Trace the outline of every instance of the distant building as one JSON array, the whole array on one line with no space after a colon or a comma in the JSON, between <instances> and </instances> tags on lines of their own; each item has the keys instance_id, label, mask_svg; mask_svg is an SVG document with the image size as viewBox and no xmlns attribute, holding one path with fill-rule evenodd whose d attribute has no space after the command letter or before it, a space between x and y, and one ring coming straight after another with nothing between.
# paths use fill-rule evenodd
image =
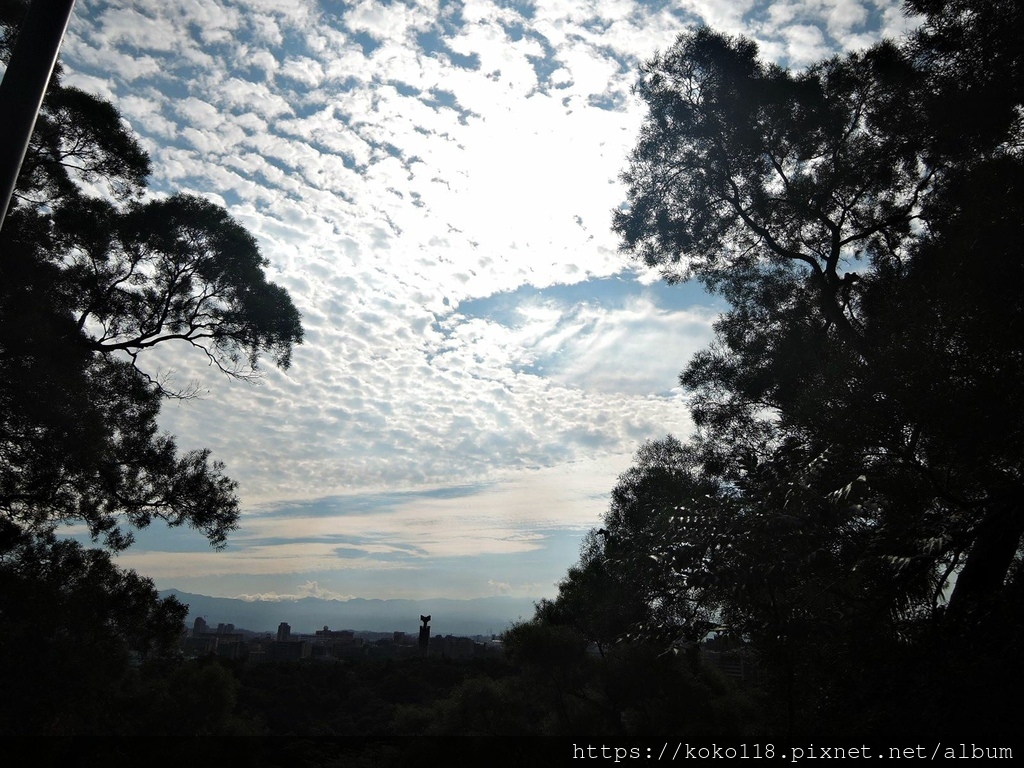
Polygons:
<instances>
[{"instance_id":1,"label":"distant building","mask_svg":"<svg viewBox=\"0 0 1024 768\"><path fill-rule=\"evenodd\" d=\"M484 655L487 651L485 644L476 642L472 638L448 635L449 636L436 636L430 639L429 647L431 655L440 655L452 658L467 658L477 655Z\"/></svg>"},{"instance_id":2,"label":"distant building","mask_svg":"<svg viewBox=\"0 0 1024 768\"><path fill-rule=\"evenodd\" d=\"M322 642L329 641L354 642L354 630L331 630L325 625L322 630L317 630L315 634L316 640Z\"/></svg>"},{"instance_id":3,"label":"distant building","mask_svg":"<svg viewBox=\"0 0 1024 768\"><path fill-rule=\"evenodd\" d=\"M250 664L257 664L269 662L293 662L308 658L311 654L311 645L308 641L300 640L277 641L268 637L253 640L248 645L248 653L247 658Z\"/></svg>"},{"instance_id":4,"label":"distant building","mask_svg":"<svg viewBox=\"0 0 1024 768\"><path fill-rule=\"evenodd\" d=\"M425 655L428 651L430 643L430 630L429 623L432 617L429 615L425 616L421 615L420 618L422 625L419 630L419 646L421 654Z\"/></svg>"},{"instance_id":5,"label":"distant building","mask_svg":"<svg viewBox=\"0 0 1024 768\"><path fill-rule=\"evenodd\" d=\"M214 633L208 632L194 632L192 637L186 638L183 649L186 655L192 657L215 655L224 658L237 659L246 658L246 646L243 635L239 633Z\"/></svg>"},{"instance_id":6,"label":"distant building","mask_svg":"<svg viewBox=\"0 0 1024 768\"><path fill-rule=\"evenodd\" d=\"M290 625L285 622L280 622L277 632L277 642L289 642L291 633Z\"/></svg>"},{"instance_id":7,"label":"distant building","mask_svg":"<svg viewBox=\"0 0 1024 768\"><path fill-rule=\"evenodd\" d=\"M311 653L311 647L309 643L302 641L279 641L267 644L266 649L271 660L279 662L294 661L310 657Z\"/></svg>"},{"instance_id":8,"label":"distant building","mask_svg":"<svg viewBox=\"0 0 1024 768\"><path fill-rule=\"evenodd\" d=\"M195 634L191 637L185 639L183 650L186 656L193 657L205 656L215 654L217 650L217 637L209 633L204 633L200 634Z\"/></svg>"},{"instance_id":9,"label":"distant building","mask_svg":"<svg viewBox=\"0 0 1024 768\"><path fill-rule=\"evenodd\" d=\"M193 637L197 637L200 635L208 632L208 626L206 621L201 617L197 617L194 622L193 629Z\"/></svg>"},{"instance_id":10,"label":"distant building","mask_svg":"<svg viewBox=\"0 0 1024 768\"><path fill-rule=\"evenodd\" d=\"M241 634L219 635L215 652L218 657L228 659L245 659L247 656L248 647Z\"/></svg>"},{"instance_id":11,"label":"distant building","mask_svg":"<svg viewBox=\"0 0 1024 768\"><path fill-rule=\"evenodd\" d=\"M362 638L356 638L354 630L330 630L326 625L322 630L316 630L312 652L315 657L356 658L365 656L367 650Z\"/></svg>"}]
</instances>

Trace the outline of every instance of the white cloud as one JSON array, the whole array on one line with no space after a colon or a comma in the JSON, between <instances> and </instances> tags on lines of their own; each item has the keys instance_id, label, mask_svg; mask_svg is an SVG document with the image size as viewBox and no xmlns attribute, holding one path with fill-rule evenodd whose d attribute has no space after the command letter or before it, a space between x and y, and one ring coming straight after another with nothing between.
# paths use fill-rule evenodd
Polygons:
<instances>
[{"instance_id":1,"label":"white cloud","mask_svg":"<svg viewBox=\"0 0 1024 768\"><path fill-rule=\"evenodd\" d=\"M675 374L708 338L711 315L698 307L668 309L637 290L630 301L575 303L550 297L522 306L516 318L471 316L458 309L468 301L518 289L582 284L622 272L626 266L609 229L611 211L625 196L618 177L641 124L641 107L629 94L638 61L668 47L682 28L700 20L755 37L767 52L803 64L832 50L905 25L896 1L810 0L774 4L704 0L640 3L629 0L539 0L535 3L439 2L278 3L273 0L95 2L76 12L65 46L66 80L115 101L153 154L155 194L188 191L226 202L232 214L255 234L271 264L270 278L286 287L303 315L308 337L287 373L270 369L258 388L228 382L183 346L146 353L142 363L200 383L210 394L200 402L167 405L160 421L187 448L210 446L240 484L246 505L391 490L491 483L473 502L474 513L435 499L413 500L384 517L246 518L235 549L225 553L128 552L122 557L151 574L284 573L396 567L385 550L339 556L334 543L295 537L377 531L391 547L409 546L414 533L430 557L459 557L471 551L542 553L548 526L588 527L598 514L616 473L582 472L588 489L573 486L579 467L611 462L623 469L641 439L691 430ZM284 546L253 543L272 532L290 542Z\"/></svg>"},{"instance_id":2,"label":"white cloud","mask_svg":"<svg viewBox=\"0 0 1024 768\"><path fill-rule=\"evenodd\" d=\"M354 32L364 32L381 41L408 42L411 35L420 30L428 28L437 17L437 7L435 3L409 4L398 2L386 5L370 0L361 0L343 15L343 19L348 29Z\"/></svg>"},{"instance_id":3,"label":"white cloud","mask_svg":"<svg viewBox=\"0 0 1024 768\"><path fill-rule=\"evenodd\" d=\"M325 77L324 70L320 62L306 56L288 58L278 72L279 77L289 78L308 88L314 88L320 85Z\"/></svg>"},{"instance_id":4,"label":"white cloud","mask_svg":"<svg viewBox=\"0 0 1024 768\"><path fill-rule=\"evenodd\" d=\"M794 66L803 66L814 62L824 57L831 52L820 27L806 24L797 24L786 27L782 33L786 43L786 55L790 63Z\"/></svg>"},{"instance_id":5,"label":"white cloud","mask_svg":"<svg viewBox=\"0 0 1024 768\"><path fill-rule=\"evenodd\" d=\"M341 592L320 586L317 581L307 581L297 586L297 592L281 594L276 592L250 593L236 595L235 598L250 601L271 601L276 602L293 601L309 597L313 597L326 600L332 600L347 601L358 596Z\"/></svg>"},{"instance_id":6,"label":"white cloud","mask_svg":"<svg viewBox=\"0 0 1024 768\"><path fill-rule=\"evenodd\" d=\"M162 551L147 544L118 555L118 564L135 569L168 584L185 579L234 576L258 577L318 573L348 574L358 579L371 572L421 570L433 559L442 558L458 571L458 561L491 561L493 571L512 557L543 552L552 536L566 529L586 530L597 524L607 504L607 492L630 461L628 454L555 467L517 472L495 483L438 495L430 492L388 498L384 503L362 496L342 496L300 506L276 505L244 516L241 527L224 552ZM300 596L325 596L315 580L308 580L298 591ZM522 595L526 585L517 584L515 591Z\"/></svg>"},{"instance_id":7,"label":"white cloud","mask_svg":"<svg viewBox=\"0 0 1024 768\"><path fill-rule=\"evenodd\" d=\"M145 14L132 8L123 8L112 7L100 13L97 20L99 29L97 34L110 45L122 45L130 49L138 49L169 52L174 51L177 46L176 38L171 29L159 19Z\"/></svg>"},{"instance_id":8,"label":"white cloud","mask_svg":"<svg viewBox=\"0 0 1024 768\"><path fill-rule=\"evenodd\" d=\"M193 578L238 574L258 576L345 570L372 571L407 569L413 566L384 560L338 557L336 545L309 543L278 544L218 552L171 552L151 551L135 548L116 555L116 561L119 566L141 572L152 578L168 582L184 577Z\"/></svg>"}]
</instances>

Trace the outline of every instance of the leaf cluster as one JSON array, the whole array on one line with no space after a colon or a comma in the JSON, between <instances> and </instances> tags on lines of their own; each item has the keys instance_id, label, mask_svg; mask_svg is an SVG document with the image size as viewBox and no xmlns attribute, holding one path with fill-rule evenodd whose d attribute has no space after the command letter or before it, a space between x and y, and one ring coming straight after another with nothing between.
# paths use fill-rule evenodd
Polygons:
<instances>
[{"instance_id":1,"label":"leaf cluster","mask_svg":"<svg viewBox=\"0 0 1024 768\"><path fill-rule=\"evenodd\" d=\"M8 744L30 747L45 762L82 761L81 744L94 743L108 765L140 738L141 723L151 727L182 698L180 689L147 696L133 685L132 659L174 655L187 607L158 597L152 581L113 564L110 554L131 546L134 532L156 522L196 529L214 548L222 548L239 520L238 486L207 450L182 451L157 423L164 398L194 396L194 390L170 390L164 376L148 367L144 351L177 341L202 352L213 366L234 378L255 380L263 354L285 369L303 336L299 314L285 290L267 280L268 264L252 235L213 202L190 195L148 196L146 186L151 161L114 105L60 82L58 67L45 98L16 187L12 207L0 231L0 622L0 673L6 695L0 734ZM8 57L26 4L12 0L0 4L0 57Z\"/></svg>"},{"instance_id":2,"label":"leaf cluster","mask_svg":"<svg viewBox=\"0 0 1024 768\"><path fill-rule=\"evenodd\" d=\"M150 159L113 104L59 82L59 69L46 95L15 190L15 202L0 234L0 517L26 531L43 537L63 526L84 524L92 538L117 551L131 545L131 530L144 527L155 519L196 528L218 548L238 521L237 486L205 450L180 453L172 436L161 433L156 420L164 397L194 397L195 389L171 390L164 376L147 368L143 352L180 341L202 352L214 367L234 378L256 380L264 353L285 369L303 335L300 317L286 291L266 278L267 263L254 238L219 206L193 195L145 198ZM10 1L0 9L3 32L0 53L9 56L24 4Z\"/></svg>"},{"instance_id":3,"label":"leaf cluster","mask_svg":"<svg viewBox=\"0 0 1024 768\"><path fill-rule=\"evenodd\" d=\"M685 445L671 438L646 444L614 490L603 528L586 539L582 557L541 615L569 623L594 642L651 641L682 651L713 632L728 635L756 655L789 730L810 722L840 723L858 702L884 722L893 713L849 681L893 691L894 667L921 653L945 670L970 647L970 633L1004 631L1015 638L980 665L989 670L1024 635L1019 603L1023 556L1024 410L1020 242L1024 242L1020 4L938 0L907 4L926 18L916 34L791 71L759 60L755 43L702 28L682 34L672 48L643 65L636 93L649 110L625 175L628 203L613 214L624 251L676 280L695 278L730 301L709 348L694 356L680 375L697 430ZM967 684L956 672L926 684L931 691ZM924 685L926 661L914 662L915 686Z\"/></svg>"}]
</instances>

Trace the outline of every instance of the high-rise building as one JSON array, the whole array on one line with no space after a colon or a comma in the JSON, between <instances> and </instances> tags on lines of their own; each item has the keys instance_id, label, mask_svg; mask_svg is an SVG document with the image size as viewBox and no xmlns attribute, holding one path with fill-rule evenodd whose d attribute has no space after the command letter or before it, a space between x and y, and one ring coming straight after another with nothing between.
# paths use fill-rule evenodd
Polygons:
<instances>
[{"instance_id":1,"label":"high-rise building","mask_svg":"<svg viewBox=\"0 0 1024 768\"><path fill-rule=\"evenodd\" d=\"M286 642L290 640L290 625L285 622L280 622L277 632L277 642Z\"/></svg>"}]
</instances>

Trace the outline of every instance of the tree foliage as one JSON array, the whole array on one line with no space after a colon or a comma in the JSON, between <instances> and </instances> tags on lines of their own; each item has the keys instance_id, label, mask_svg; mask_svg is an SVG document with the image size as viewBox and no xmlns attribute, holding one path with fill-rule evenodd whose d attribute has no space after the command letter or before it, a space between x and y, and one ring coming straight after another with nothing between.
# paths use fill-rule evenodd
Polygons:
<instances>
[{"instance_id":1,"label":"tree foliage","mask_svg":"<svg viewBox=\"0 0 1024 768\"><path fill-rule=\"evenodd\" d=\"M263 354L287 368L293 346L302 342L301 318L284 289L266 280L267 263L253 237L221 208L193 195L149 196L145 187L151 161L112 104L60 82L59 65L45 98L0 236L0 582L5 692L11 706L4 709L4 734L28 742L47 739L50 757L65 757L101 727L103 703L121 698L128 709L133 695L122 690L131 654L164 653L178 643L186 608L172 599L159 599L151 581L113 564L110 554L132 545L132 532L159 520L171 526L190 525L219 549L238 522L237 485L207 450L179 451L173 437L159 430L157 419L163 399L193 394L174 390L146 365L145 350L179 341L203 352L214 367L235 378L254 379ZM26 4L12 0L0 4L0 55L8 57ZM90 549L64 535L85 530L97 547Z\"/></svg>"},{"instance_id":2,"label":"tree foliage","mask_svg":"<svg viewBox=\"0 0 1024 768\"><path fill-rule=\"evenodd\" d=\"M866 52L825 61L797 74L758 61L754 44L701 29L680 38L673 50L646 65L638 91L651 110L627 175L631 205L615 219L626 249L654 264L698 278L730 299L734 307L716 325L716 344L691 362L680 379L695 394L694 418L704 430L701 450L720 453L713 469L734 489L749 481L750 470L767 461L778 465L781 449L798 442L811 458L827 454L850 474L843 486L859 477L889 501L875 518L883 533L945 542L928 552L930 560L965 567L953 596L973 588L972 551L991 564L989 534L1021 487L1020 427L1020 336L1009 330L1020 322L1020 300L1007 287L1019 273L1020 127L1005 98L982 114L960 115L962 144L950 148L933 91L948 83L950 62L934 51L935 34L958 9L940 5L919 35L902 47L886 42ZM1008 547L982 589L997 590L1008 575L1024 523L1014 511L1016 530L999 533Z\"/></svg>"},{"instance_id":3,"label":"tree foliage","mask_svg":"<svg viewBox=\"0 0 1024 768\"><path fill-rule=\"evenodd\" d=\"M172 651L181 633L187 607L172 599L160 600L151 580L115 566L106 550L86 548L72 540L27 535L0 520L0 614L5 628L0 639L0 676L8 693L0 707L0 734L11 750L21 745L43 761L71 758L85 740L95 745L106 741L111 722L110 704L117 699L132 658Z\"/></svg>"},{"instance_id":4,"label":"tree foliage","mask_svg":"<svg viewBox=\"0 0 1024 768\"><path fill-rule=\"evenodd\" d=\"M925 17L920 29L902 42L887 41L795 71L761 61L755 43L702 28L682 34L672 48L643 65L636 92L649 110L625 176L629 201L614 217L624 250L674 280L696 279L731 302L715 326L715 341L681 372L697 431L685 445L671 439L648 444L616 487L601 536L592 535L549 613L582 612L593 627L602 601L577 599L600 572L606 589L629 595L625 615L644 617L618 636L656 639L671 646L718 629L755 647L789 724L845 722L838 712L874 712L892 728L935 721L936 711L892 710L922 688L947 695L985 680L998 685L1000 666L1019 655L1024 619L1019 610L1024 529L1024 366L1021 244L1024 240L1024 90L1021 86L1023 13L1016 2L918 1L906 6ZM975 723L1006 723L1007 714L978 709L967 716ZM983 654L971 646L972 633L1001 633ZM973 683L955 667L973 652Z\"/></svg>"},{"instance_id":5,"label":"tree foliage","mask_svg":"<svg viewBox=\"0 0 1024 768\"><path fill-rule=\"evenodd\" d=\"M162 399L192 394L170 389L165 380L145 368L144 351L182 341L202 351L215 367L235 378L255 379L261 355L268 354L283 368L289 365L292 346L302 342L301 319L285 290L265 279L266 262L253 237L218 206L192 195L145 199L149 158L113 105L56 80L48 90L16 188L14 206L0 234L0 514L24 530L43 536L66 524L85 523L93 538L116 550L131 544L131 529L145 527L154 519L198 529L216 546L222 546L238 517L236 486L205 450L179 454L173 438L159 431L156 420ZM10 51L18 3L6 5L4 51Z\"/></svg>"}]
</instances>

